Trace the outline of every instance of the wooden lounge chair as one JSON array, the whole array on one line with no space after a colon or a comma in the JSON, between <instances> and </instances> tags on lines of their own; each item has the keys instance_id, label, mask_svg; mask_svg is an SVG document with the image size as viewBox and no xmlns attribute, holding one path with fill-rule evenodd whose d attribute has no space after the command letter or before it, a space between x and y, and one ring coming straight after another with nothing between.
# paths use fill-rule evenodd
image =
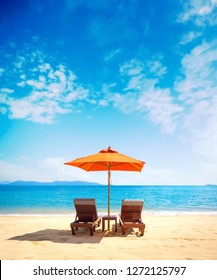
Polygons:
<instances>
[{"instance_id":1,"label":"wooden lounge chair","mask_svg":"<svg viewBox=\"0 0 217 280\"><path fill-rule=\"evenodd\" d=\"M123 236L125 234L125 230L129 228L139 228L142 237L143 234L144 236L145 225L142 221L142 217L141 217L143 205L144 204L143 200L122 200L121 213L122 214L119 214L120 225L122 226L122 232Z\"/></svg>"},{"instance_id":2,"label":"wooden lounge chair","mask_svg":"<svg viewBox=\"0 0 217 280\"><path fill-rule=\"evenodd\" d=\"M98 216L96 207L96 203L95 199L89 198L87 199L74 199L74 203L76 211L76 214L75 221L70 224L72 233L72 235L75 235L75 230L78 230L78 227L82 227L89 228L90 232L90 235L93 235L94 231L97 226L100 226L101 220L101 216Z\"/></svg>"}]
</instances>

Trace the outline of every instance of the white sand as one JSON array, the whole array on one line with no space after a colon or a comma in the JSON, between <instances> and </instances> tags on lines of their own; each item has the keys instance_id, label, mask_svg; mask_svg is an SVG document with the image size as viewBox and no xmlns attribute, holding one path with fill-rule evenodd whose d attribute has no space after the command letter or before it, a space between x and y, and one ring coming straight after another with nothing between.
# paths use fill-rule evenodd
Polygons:
<instances>
[{"instance_id":1,"label":"white sand","mask_svg":"<svg viewBox=\"0 0 217 280\"><path fill-rule=\"evenodd\" d=\"M79 229L78 233L74 236L71 235L70 224L74 216L0 216L0 259L5 260L25 260L29 259L44 260L66 260L75 259L79 260L96 259L112 260L113 259L146 259L155 260L172 259L217 260L217 216L213 215L179 215L177 216L147 216L143 217L146 227L144 236L141 237L137 236L137 229L129 230L125 236L122 236L121 230L118 226L118 232L102 232L100 227L97 229L94 236L90 236L88 229Z\"/></svg>"}]
</instances>

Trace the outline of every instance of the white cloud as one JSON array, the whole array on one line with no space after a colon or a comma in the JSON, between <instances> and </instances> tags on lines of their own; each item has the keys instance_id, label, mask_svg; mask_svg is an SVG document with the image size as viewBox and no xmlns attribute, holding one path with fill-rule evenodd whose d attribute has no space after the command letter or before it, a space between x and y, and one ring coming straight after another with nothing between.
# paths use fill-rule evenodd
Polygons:
<instances>
[{"instance_id":1,"label":"white cloud","mask_svg":"<svg viewBox=\"0 0 217 280\"><path fill-rule=\"evenodd\" d=\"M49 63L46 63L39 65L39 69L41 73L46 72L50 70L52 70L52 68L50 64Z\"/></svg>"},{"instance_id":2,"label":"white cloud","mask_svg":"<svg viewBox=\"0 0 217 280\"><path fill-rule=\"evenodd\" d=\"M62 157L48 157L34 162L29 158L24 157L19 159L19 163L15 162L11 162L3 160L0 160L0 181L12 181L19 180L34 181L49 182L61 180L66 181L72 181L76 180L94 182L100 183L106 185L107 183L107 172L87 172L79 168L69 166L64 164L67 160ZM139 172L112 172L111 177L111 183L115 185L134 184L147 185L160 184L171 185L179 183L180 184L204 184L216 182L217 178L216 170L217 166L216 163L209 162L199 164L195 170L192 170L193 173L189 174L181 169L175 170L164 168L145 166L141 173ZM35 168L32 168L33 164ZM194 172L200 172L198 174Z\"/></svg>"},{"instance_id":3,"label":"white cloud","mask_svg":"<svg viewBox=\"0 0 217 280\"><path fill-rule=\"evenodd\" d=\"M29 168L27 168L24 166L9 162L8 161L0 160L0 181L5 181L24 180L33 180L30 178L35 178L33 169Z\"/></svg>"},{"instance_id":4,"label":"white cloud","mask_svg":"<svg viewBox=\"0 0 217 280\"><path fill-rule=\"evenodd\" d=\"M140 74L143 70L143 66L144 67L141 61L134 59L132 60L128 62L127 62L120 67L120 72L123 76L124 75L132 76Z\"/></svg>"},{"instance_id":5,"label":"white cloud","mask_svg":"<svg viewBox=\"0 0 217 280\"><path fill-rule=\"evenodd\" d=\"M79 168L69 166L64 164L64 162L68 161L64 158L58 157L49 157L44 159L37 161L26 158L20 158L18 163L14 163L4 160L0 160L0 181L12 181L19 180L49 182L58 180L71 181L75 180L84 181L96 182L106 184L107 172L87 172ZM34 165L34 168L31 167Z\"/></svg>"},{"instance_id":6,"label":"white cloud","mask_svg":"<svg viewBox=\"0 0 217 280\"><path fill-rule=\"evenodd\" d=\"M26 84L32 86L34 88L39 89L43 89L45 86L45 84L37 80L28 80L27 79ZM22 84L17 84L20 85L21 85L22 88Z\"/></svg>"},{"instance_id":7,"label":"white cloud","mask_svg":"<svg viewBox=\"0 0 217 280\"><path fill-rule=\"evenodd\" d=\"M121 77L124 81L123 90L115 93L113 87L102 88L107 96L108 100L113 103L115 107L126 113L135 112L139 112L145 115L154 123L160 125L163 132L172 133L176 127L176 115L180 113L182 109L179 105L174 102L170 89L166 88L160 88L157 84L161 78L167 71L165 66L163 66L161 61L162 57L158 56L158 61L156 55L151 62L149 61L145 64L138 60L134 59L126 63L120 67L120 71Z\"/></svg>"},{"instance_id":8,"label":"white cloud","mask_svg":"<svg viewBox=\"0 0 217 280\"><path fill-rule=\"evenodd\" d=\"M19 99L17 100L11 100L10 103L10 109L11 113L10 117L13 119L25 118L29 116L33 110L32 105L29 101L28 99Z\"/></svg>"},{"instance_id":9,"label":"white cloud","mask_svg":"<svg viewBox=\"0 0 217 280\"><path fill-rule=\"evenodd\" d=\"M182 78L177 79L175 86L176 91L179 93L179 97L185 109L185 113L182 117L183 124L182 127L185 132L185 136L192 144L193 149L198 153L202 154L209 157L217 157L217 147L216 149L217 138L217 73L216 69L217 65L217 39L210 42L203 41L202 44L196 47L188 54L183 57L182 62Z\"/></svg>"},{"instance_id":10,"label":"white cloud","mask_svg":"<svg viewBox=\"0 0 217 280\"><path fill-rule=\"evenodd\" d=\"M200 9L198 14L201 15L205 15L210 13L211 11L212 13L212 10L211 6L202 6Z\"/></svg>"},{"instance_id":11,"label":"white cloud","mask_svg":"<svg viewBox=\"0 0 217 280\"><path fill-rule=\"evenodd\" d=\"M14 90L7 88L1 88L0 90L2 94L10 94L14 92Z\"/></svg>"},{"instance_id":12,"label":"white cloud","mask_svg":"<svg viewBox=\"0 0 217 280\"><path fill-rule=\"evenodd\" d=\"M4 114L3 115L7 113L8 100L10 97L10 96L14 91L8 88L0 88L0 114Z\"/></svg>"},{"instance_id":13,"label":"white cloud","mask_svg":"<svg viewBox=\"0 0 217 280\"><path fill-rule=\"evenodd\" d=\"M25 81L20 81L22 82L18 82L16 85L19 87L25 87L26 84Z\"/></svg>"},{"instance_id":14,"label":"white cloud","mask_svg":"<svg viewBox=\"0 0 217 280\"><path fill-rule=\"evenodd\" d=\"M1 99L2 106L1 113L3 113L7 110L8 114L11 119L26 119L30 121L49 124L54 122L55 119L58 114L68 114L72 109L74 103L82 100L89 103L89 90L85 88L77 82L77 78L73 72L61 64L53 68L50 63L47 63L45 54L35 49L32 53L26 53L26 58L20 54L12 63L16 66L14 71L16 72L17 80L12 83L12 89L4 88L0 89L2 94ZM32 62L31 67L26 65L28 60ZM5 71L1 71L2 75L6 72ZM17 92L21 92L21 94L17 94Z\"/></svg>"},{"instance_id":15,"label":"white cloud","mask_svg":"<svg viewBox=\"0 0 217 280\"><path fill-rule=\"evenodd\" d=\"M108 54L106 55L104 59L106 62L111 60L115 57L120 53L120 48L113 50Z\"/></svg>"},{"instance_id":16,"label":"white cloud","mask_svg":"<svg viewBox=\"0 0 217 280\"><path fill-rule=\"evenodd\" d=\"M63 158L57 157L59 158L49 157L39 162L40 169L41 168L43 168L43 175L46 180L46 177L48 181L61 180L81 180L85 181L86 180L90 180L91 182L91 178L89 176L88 172L85 172L85 171L75 167L71 167L63 164L67 161L67 160ZM47 172L48 176L46 174Z\"/></svg>"},{"instance_id":17,"label":"white cloud","mask_svg":"<svg viewBox=\"0 0 217 280\"><path fill-rule=\"evenodd\" d=\"M183 57L182 62L182 68L181 70L184 77L176 82L176 89L180 94L180 99L187 101L189 100L194 103L202 98L208 98L212 97L215 93L215 89L217 85L216 76L217 51L217 40L213 40L213 41L209 43L205 41L200 45L194 48L191 52Z\"/></svg>"},{"instance_id":18,"label":"white cloud","mask_svg":"<svg viewBox=\"0 0 217 280\"><path fill-rule=\"evenodd\" d=\"M149 116L149 118L152 122L160 125L163 132L169 133L173 133L175 131L177 123L176 121L177 115L178 114L182 111L182 107L177 104L173 101L171 93L169 89L151 88L148 92L141 95L139 99L139 102L138 109L143 111L147 111Z\"/></svg>"},{"instance_id":19,"label":"white cloud","mask_svg":"<svg viewBox=\"0 0 217 280\"><path fill-rule=\"evenodd\" d=\"M20 78L23 80L26 80L26 76L27 75L23 74L21 76L20 74Z\"/></svg>"},{"instance_id":20,"label":"white cloud","mask_svg":"<svg viewBox=\"0 0 217 280\"><path fill-rule=\"evenodd\" d=\"M155 61L151 64L153 65L150 65L150 72L156 75L156 76L160 76L159 77L163 75L167 72L167 68L166 67L162 67L161 63L159 61Z\"/></svg>"},{"instance_id":21,"label":"white cloud","mask_svg":"<svg viewBox=\"0 0 217 280\"><path fill-rule=\"evenodd\" d=\"M217 51L217 40L213 40L212 42L203 41L203 43L192 50L190 54L185 55L182 60L182 74L184 74L184 79L180 79L176 84L176 89L181 93L180 97L182 100L186 100L190 99L194 102L199 100L202 98L208 98L212 97L215 93L215 89L217 85L216 76Z\"/></svg>"},{"instance_id":22,"label":"white cloud","mask_svg":"<svg viewBox=\"0 0 217 280\"><path fill-rule=\"evenodd\" d=\"M0 90L0 104L2 104L2 106L6 106L5 105L7 102L7 96L4 92L3 94Z\"/></svg>"},{"instance_id":23,"label":"white cloud","mask_svg":"<svg viewBox=\"0 0 217 280\"><path fill-rule=\"evenodd\" d=\"M105 107L109 105L108 101L104 99L100 100L99 100L98 104L103 107Z\"/></svg>"},{"instance_id":24,"label":"white cloud","mask_svg":"<svg viewBox=\"0 0 217 280\"><path fill-rule=\"evenodd\" d=\"M154 56L153 56L152 60L151 60L147 62L148 68L148 72L152 74L151 75L158 77L159 77L159 78L167 73L167 68L162 64L163 56L161 55L156 55Z\"/></svg>"},{"instance_id":25,"label":"white cloud","mask_svg":"<svg viewBox=\"0 0 217 280\"><path fill-rule=\"evenodd\" d=\"M217 12L216 10L217 4L216 0L192 0L188 1L183 1L183 11L180 15L178 19L178 21L182 22L183 23L190 21L191 21L198 26L204 26L208 24L208 25L213 26L217 24L217 20L216 18Z\"/></svg>"},{"instance_id":26,"label":"white cloud","mask_svg":"<svg viewBox=\"0 0 217 280\"><path fill-rule=\"evenodd\" d=\"M30 96L26 97L22 99L10 100L10 118L13 119L19 119L24 118L31 121L41 123L45 123L49 124L53 122L54 117L58 114L63 114L68 113L71 111L69 109L61 107L60 103L56 101L49 98L46 98L47 93L44 94L45 98L42 98L42 93L40 92L36 92L34 97L34 93Z\"/></svg>"},{"instance_id":27,"label":"white cloud","mask_svg":"<svg viewBox=\"0 0 217 280\"><path fill-rule=\"evenodd\" d=\"M130 80L129 78L127 86L124 89L124 91L131 91L131 90L135 92L135 91L139 91L143 89L144 87L144 82L145 78L144 74L141 74L137 75L131 75Z\"/></svg>"},{"instance_id":28,"label":"white cloud","mask_svg":"<svg viewBox=\"0 0 217 280\"><path fill-rule=\"evenodd\" d=\"M184 45L189 43L191 42L202 35L202 32L191 31L186 34L184 34L180 42L180 44Z\"/></svg>"},{"instance_id":29,"label":"white cloud","mask_svg":"<svg viewBox=\"0 0 217 280\"><path fill-rule=\"evenodd\" d=\"M66 101L68 102L72 102L78 100L82 100L86 99L87 101L88 97L87 99L89 92L89 90L87 89L82 88L84 87L79 87L75 90L72 90L66 97Z\"/></svg>"},{"instance_id":30,"label":"white cloud","mask_svg":"<svg viewBox=\"0 0 217 280\"><path fill-rule=\"evenodd\" d=\"M17 60L14 64L15 68L19 68L17 69L22 68L23 68L26 61L25 57L21 56L20 55L17 59Z\"/></svg>"},{"instance_id":31,"label":"white cloud","mask_svg":"<svg viewBox=\"0 0 217 280\"><path fill-rule=\"evenodd\" d=\"M161 77L156 75L162 71L162 75L166 74L166 70L161 61L154 60L153 63L144 63L134 59L121 66L120 71L122 84L116 84L109 86L104 85L103 90L108 101L117 108L125 113L138 113L142 114L152 122L160 126L162 131L168 133L174 133L177 127L180 139L190 144L194 152L212 160L217 158L217 82L217 40L208 41L204 40L201 44L195 47L188 53L183 56L181 63L180 76L177 77L174 83L174 87L168 88L161 87L159 82ZM152 73L151 69L155 69L155 73Z\"/></svg>"},{"instance_id":32,"label":"white cloud","mask_svg":"<svg viewBox=\"0 0 217 280\"><path fill-rule=\"evenodd\" d=\"M193 150L198 154L202 155L205 161L212 159L216 165L217 151L217 115L216 111L217 103L217 40L208 41L204 39L201 44L193 48L190 53L184 55L181 62L182 66L181 71L182 76L178 77L175 83L175 88L184 109L181 119L182 121L182 139L191 143ZM183 45L195 39L198 35L206 38L206 34L210 33L208 28L217 25L217 1L213 0L209 1L205 0L192 0L187 2L183 0L183 12L178 19L183 23L191 22L194 28L200 27L200 31L198 34L198 30L190 32L184 35L181 42Z\"/></svg>"}]
</instances>

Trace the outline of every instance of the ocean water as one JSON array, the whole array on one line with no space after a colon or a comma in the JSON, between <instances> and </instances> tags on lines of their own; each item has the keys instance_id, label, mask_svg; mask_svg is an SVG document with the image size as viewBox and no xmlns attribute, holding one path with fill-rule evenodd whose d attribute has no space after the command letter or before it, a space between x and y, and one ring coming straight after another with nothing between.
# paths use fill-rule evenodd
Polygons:
<instances>
[{"instance_id":1,"label":"ocean water","mask_svg":"<svg viewBox=\"0 0 217 280\"><path fill-rule=\"evenodd\" d=\"M10 215L51 214L57 215L74 213L75 209L73 203L73 198L95 198L97 203L97 208L99 212L107 212L107 186L102 185L90 186L83 185L81 186L51 186L47 185L43 186L18 186L0 185L0 215ZM119 212L122 199L144 199L144 212L149 212L153 214L171 213L169 214L186 213L202 213L217 214L217 186L111 186L111 212Z\"/></svg>"}]
</instances>

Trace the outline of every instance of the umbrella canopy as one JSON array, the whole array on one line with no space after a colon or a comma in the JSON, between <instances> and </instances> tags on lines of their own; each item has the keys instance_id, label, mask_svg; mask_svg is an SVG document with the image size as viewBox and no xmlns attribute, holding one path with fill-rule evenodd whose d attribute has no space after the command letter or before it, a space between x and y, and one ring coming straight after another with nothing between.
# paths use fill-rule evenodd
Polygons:
<instances>
[{"instance_id":1,"label":"umbrella canopy","mask_svg":"<svg viewBox=\"0 0 217 280\"><path fill-rule=\"evenodd\" d=\"M65 163L67 165L69 165L77 167L85 170L86 171L108 171L108 231L110 228L110 183L111 171L134 171L141 172L142 169L145 163L145 162L141 161L125 155L121 154L114 150L110 147L108 147L108 149L101 150L99 153L84 157L73 160Z\"/></svg>"}]
</instances>

